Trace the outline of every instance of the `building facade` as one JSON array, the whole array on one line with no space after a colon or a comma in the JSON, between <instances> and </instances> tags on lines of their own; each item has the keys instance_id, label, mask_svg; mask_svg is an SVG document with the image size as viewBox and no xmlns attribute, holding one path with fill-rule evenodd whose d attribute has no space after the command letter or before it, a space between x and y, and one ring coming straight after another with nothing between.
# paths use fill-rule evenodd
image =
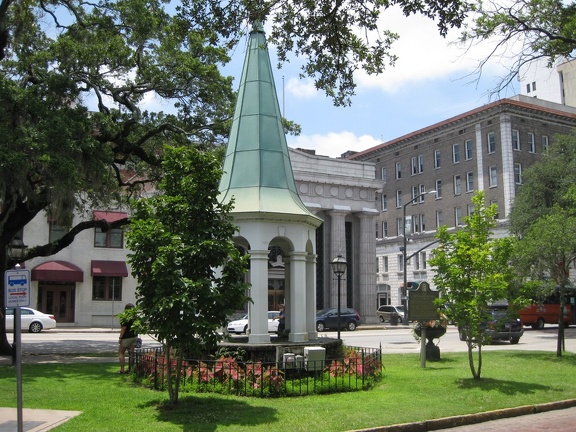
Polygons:
<instances>
[{"instance_id":1,"label":"building facade","mask_svg":"<svg viewBox=\"0 0 576 432\"><path fill-rule=\"evenodd\" d=\"M337 283L329 262L339 253L348 259L348 269L342 280L341 295L342 307L355 307L366 322L375 321L376 247L375 221L378 214L376 207L376 194L382 183L375 179L375 167L373 163L330 158L290 149L290 157L297 189L302 200L309 210L324 221L316 233L317 250L316 265L316 299L317 309L337 305ZM118 328L117 316L128 302L134 303L137 280L132 277L127 255L123 230L117 229L104 233L97 229L90 229L79 234L71 245L52 256L34 258L25 262L25 267L31 270L30 307L55 315L59 326ZM24 228L22 238L27 247L45 244L55 240L70 228L53 224L45 213L40 213ZM272 246L269 253L268 287L269 308L274 308L285 301L285 292L284 252ZM73 225L92 218L113 221L128 216L126 211L99 209L74 216Z\"/></svg>"},{"instance_id":2,"label":"building facade","mask_svg":"<svg viewBox=\"0 0 576 432\"><path fill-rule=\"evenodd\" d=\"M406 303L406 294L403 288L405 270L407 282L426 280L432 285L432 273L427 263L435 243L435 232L443 224L454 230L463 224L463 218L473 212L471 197L478 190L485 191L487 203L498 204L498 220L495 236L508 235L508 216L518 189L522 184L522 173L529 166L538 160L557 134L569 134L576 125L576 109L562 105L522 96L518 96L489 104L350 156L351 160L375 162L377 175L382 191L378 196L379 215L376 219L377 291L377 305ZM404 263L404 229L406 229L406 255L409 259Z\"/></svg>"}]
</instances>

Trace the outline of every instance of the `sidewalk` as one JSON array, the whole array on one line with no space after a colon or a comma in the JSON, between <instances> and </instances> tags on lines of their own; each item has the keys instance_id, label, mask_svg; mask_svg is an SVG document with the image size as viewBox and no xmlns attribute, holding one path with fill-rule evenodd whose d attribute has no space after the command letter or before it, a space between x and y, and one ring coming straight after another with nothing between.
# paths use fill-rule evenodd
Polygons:
<instances>
[{"instance_id":1,"label":"sidewalk","mask_svg":"<svg viewBox=\"0 0 576 432\"><path fill-rule=\"evenodd\" d=\"M22 409L22 429L26 432L39 432L48 431L64 423L70 419L82 413L81 411L41 410L43 409ZM18 432L18 414L16 408L0 408L0 432Z\"/></svg>"}]
</instances>

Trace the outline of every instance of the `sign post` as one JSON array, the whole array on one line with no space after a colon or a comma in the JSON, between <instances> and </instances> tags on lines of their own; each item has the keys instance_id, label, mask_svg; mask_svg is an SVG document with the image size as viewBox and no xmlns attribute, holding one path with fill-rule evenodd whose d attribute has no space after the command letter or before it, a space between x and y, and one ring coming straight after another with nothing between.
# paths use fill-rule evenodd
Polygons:
<instances>
[{"instance_id":1,"label":"sign post","mask_svg":"<svg viewBox=\"0 0 576 432\"><path fill-rule=\"evenodd\" d=\"M416 321L420 321L421 325L421 367L426 368L426 327L425 322L432 320L436 320L440 318L437 306L435 304L435 300L439 298L439 291L431 291L429 284L426 282L421 282L417 290L408 292L410 307L408 310L408 314L409 320Z\"/></svg>"},{"instance_id":2,"label":"sign post","mask_svg":"<svg viewBox=\"0 0 576 432\"><path fill-rule=\"evenodd\" d=\"M22 399L21 340L21 311L20 307L30 305L30 271L25 269L20 269L18 264L16 269L5 271L4 281L5 291L5 304L7 308L14 308L14 342L16 374L17 390L17 420L18 432L23 432L23 406Z\"/></svg>"}]
</instances>

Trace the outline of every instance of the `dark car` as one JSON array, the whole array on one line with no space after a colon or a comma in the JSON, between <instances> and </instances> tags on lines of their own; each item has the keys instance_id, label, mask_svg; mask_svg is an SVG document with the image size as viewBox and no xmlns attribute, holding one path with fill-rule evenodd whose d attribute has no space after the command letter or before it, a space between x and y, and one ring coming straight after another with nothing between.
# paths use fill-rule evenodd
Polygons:
<instances>
[{"instance_id":1,"label":"dark car","mask_svg":"<svg viewBox=\"0 0 576 432\"><path fill-rule=\"evenodd\" d=\"M482 326L486 336L490 338L493 341L497 340L508 341L512 344L517 344L524 332L522 321L516 316L508 310L499 308L492 309L489 309L486 322ZM460 340L463 341L466 339L466 334L465 329L459 326L458 331L459 329Z\"/></svg>"},{"instance_id":2,"label":"dark car","mask_svg":"<svg viewBox=\"0 0 576 432\"><path fill-rule=\"evenodd\" d=\"M316 321L317 331L321 332L327 329L338 329L338 308L327 308L317 312L316 317ZM346 329L353 332L360 323L360 316L353 308L340 308L340 329Z\"/></svg>"}]
</instances>

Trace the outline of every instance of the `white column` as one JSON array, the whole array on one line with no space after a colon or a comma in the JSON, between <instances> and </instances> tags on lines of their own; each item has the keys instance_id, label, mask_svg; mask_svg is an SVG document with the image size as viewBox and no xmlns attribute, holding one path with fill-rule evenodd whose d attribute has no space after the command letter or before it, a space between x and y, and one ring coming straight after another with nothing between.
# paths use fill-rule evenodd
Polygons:
<instances>
[{"instance_id":1,"label":"white column","mask_svg":"<svg viewBox=\"0 0 576 432\"><path fill-rule=\"evenodd\" d=\"M345 220L346 216L350 211L337 209L329 212L331 219L331 239L328 260L330 287L330 307L337 307L338 301L337 279L331 269L330 262L339 254L348 260L346 256L346 243ZM346 307L347 303L346 300L345 275L342 279L343 287L341 290L341 307Z\"/></svg>"},{"instance_id":2,"label":"white column","mask_svg":"<svg viewBox=\"0 0 576 432\"><path fill-rule=\"evenodd\" d=\"M250 260L251 289L250 293L253 303L249 303L249 327L250 331L249 338L249 343L270 343L271 339L268 330L268 260L269 250L249 250Z\"/></svg>"},{"instance_id":3,"label":"white column","mask_svg":"<svg viewBox=\"0 0 576 432\"><path fill-rule=\"evenodd\" d=\"M306 259L306 328L308 335L308 339L311 340L317 339L316 322L316 311L317 307L316 296L316 265L317 255L313 254L307 254Z\"/></svg>"},{"instance_id":4,"label":"white column","mask_svg":"<svg viewBox=\"0 0 576 432\"><path fill-rule=\"evenodd\" d=\"M476 153L477 173L477 187L479 191L485 190L484 177L484 159L482 129L481 122L475 125L476 148L475 153Z\"/></svg>"},{"instance_id":5,"label":"white column","mask_svg":"<svg viewBox=\"0 0 576 432\"><path fill-rule=\"evenodd\" d=\"M306 302L307 298L306 293L306 260L307 252L293 252L290 256L290 303L287 312L290 317L290 326L289 341L294 342L301 342L308 341L308 335L306 327L306 321L304 317L306 313Z\"/></svg>"},{"instance_id":6,"label":"white column","mask_svg":"<svg viewBox=\"0 0 576 432\"><path fill-rule=\"evenodd\" d=\"M502 218L508 218L515 195L514 164L512 145L512 134L511 119L509 114L502 114L500 117L501 153L502 159L502 175L503 181L504 203L499 205L499 209L504 209L504 214L499 216Z\"/></svg>"}]
</instances>

